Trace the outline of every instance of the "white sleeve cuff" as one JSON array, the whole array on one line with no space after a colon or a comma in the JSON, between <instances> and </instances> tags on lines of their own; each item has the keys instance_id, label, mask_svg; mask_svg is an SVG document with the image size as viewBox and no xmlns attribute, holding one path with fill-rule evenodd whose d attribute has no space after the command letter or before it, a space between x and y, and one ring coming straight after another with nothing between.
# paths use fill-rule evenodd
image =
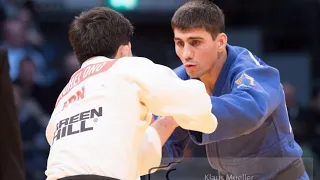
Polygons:
<instances>
[{"instance_id":1,"label":"white sleeve cuff","mask_svg":"<svg viewBox=\"0 0 320 180\"><path fill-rule=\"evenodd\" d=\"M141 176L146 174L153 173L157 170L156 169L152 169L160 166L162 155L162 149L161 140L156 130L151 126L149 126L146 131L145 134L144 138L142 142L139 154L138 165L139 175Z\"/></svg>"}]
</instances>

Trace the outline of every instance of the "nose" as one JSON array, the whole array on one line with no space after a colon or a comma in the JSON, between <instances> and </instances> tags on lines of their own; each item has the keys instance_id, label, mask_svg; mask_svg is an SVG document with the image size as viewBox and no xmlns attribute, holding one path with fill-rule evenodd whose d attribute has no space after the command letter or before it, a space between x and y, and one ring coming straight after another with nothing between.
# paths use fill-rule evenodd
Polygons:
<instances>
[{"instance_id":1,"label":"nose","mask_svg":"<svg viewBox=\"0 0 320 180\"><path fill-rule=\"evenodd\" d=\"M183 50L182 57L184 60L192 59L193 58L193 54L192 50L189 46L185 46Z\"/></svg>"}]
</instances>

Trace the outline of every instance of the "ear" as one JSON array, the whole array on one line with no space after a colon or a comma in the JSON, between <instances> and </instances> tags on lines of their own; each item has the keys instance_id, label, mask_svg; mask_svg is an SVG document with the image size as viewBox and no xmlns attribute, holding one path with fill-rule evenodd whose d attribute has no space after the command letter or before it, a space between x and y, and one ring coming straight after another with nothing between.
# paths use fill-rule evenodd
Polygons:
<instances>
[{"instance_id":1,"label":"ear","mask_svg":"<svg viewBox=\"0 0 320 180\"><path fill-rule=\"evenodd\" d=\"M217 44L217 48L218 52L221 52L226 48L227 44L227 35L224 33L220 33L216 38Z\"/></svg>"},{"instance_id":2,"label":"ear","mask_svg":"<svg viewBox=\"0 0 320 180\"><path fill-rule=\"evenodd\" d=\"M130 41L127 45L122 45L118 48L117 55L115 56L115 60L116 59L124 57L132 56L131 45Z\"/></svg>"},{"instance_id":3,"label":"ear","mask_svg":"<svg viewBox=\"0 0 320 180\"><path fill-rule=\"evenodd\" d=\"M127 52L127 56L132 56L132 49L131 42L129 42L126 48L128 48L126 50Z\"/></svg>"}]
</instances>

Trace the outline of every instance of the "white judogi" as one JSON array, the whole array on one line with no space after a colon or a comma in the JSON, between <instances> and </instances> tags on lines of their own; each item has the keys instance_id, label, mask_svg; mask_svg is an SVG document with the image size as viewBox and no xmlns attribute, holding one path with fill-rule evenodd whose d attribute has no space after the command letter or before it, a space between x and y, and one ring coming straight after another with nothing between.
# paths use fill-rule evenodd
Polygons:
<instances>
[{"instance_id":1,"label":"white judogi","mask_svg":"<svg viewBox=\"0 0 320 180\"><path fill-rule=\"evenodd\" d=\"M173 116L179 125L183 128L207 133L211 133L216 129L217 121L215 117L211 112L211 102L203 83L197 80L190 80L186 81L180 80L172 70L164 66L155 64L146 58L136 57L127 57L116 60L109 59L104 57L95 57L85 62L80 69L71 78L69 82L60 95L46 131L46 136L51 147L46 171L47 179L52 180L68 176L84 174L93 174L117 178L123 180L132 180L137 178L141 175L148 174L149 168L160 166L161 156L161 145L160 138L154 128L149 126L152 116L150 112L160 116Z\"/></svg>"}]
</instances>

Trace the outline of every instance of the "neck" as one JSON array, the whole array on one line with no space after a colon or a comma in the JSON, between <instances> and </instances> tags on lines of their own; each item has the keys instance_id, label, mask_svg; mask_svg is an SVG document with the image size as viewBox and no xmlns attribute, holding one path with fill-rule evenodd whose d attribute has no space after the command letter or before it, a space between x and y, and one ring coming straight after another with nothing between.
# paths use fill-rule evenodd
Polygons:
<instances>
[{"instance_id":1,"label":"neck","mask_svg":"<svg viewBox=\"0 0 320 180\"><path fill-rule=\"evenodd\" d=\"M219 54L217 59L213 65L207 73L200 77L200 79L205 85L206 89L208 93L208 94L212 94L212 92L214 88L216 82L224 64L227 58L227 50L225 49L224 51Z\"/></svg>"}]
</instances>

